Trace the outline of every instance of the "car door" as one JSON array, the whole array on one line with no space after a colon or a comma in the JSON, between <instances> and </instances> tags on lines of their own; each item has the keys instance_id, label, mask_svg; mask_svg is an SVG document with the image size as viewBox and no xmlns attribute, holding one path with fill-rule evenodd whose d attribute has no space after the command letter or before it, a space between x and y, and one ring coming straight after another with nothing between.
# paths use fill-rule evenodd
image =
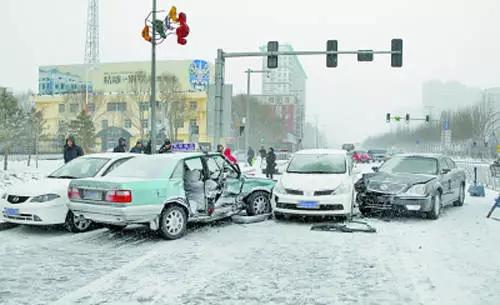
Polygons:
<instances>
[{"instance_id":1,"label":"car door","mask_svg":"<svg viewBox=\"0 0 500 305\"><path fill-rule=\"evenodd\" d=\"M210 155L212 156L207 156L206 161L207 167L210 175L215 172L219 172L219 182L222 190L222 194L216 202L216 206L223 206L229 204L234 204L238 196L241 192L242 186L244 181L239 171L233 166L224 158L220 155Z\"/></svg>"},{"instance_id":2,"label":"car door","mask_svg":"<svg viewBox=\"0 0 500 305\"><path fill-rule=\"evenodd\" d=\"M193 213L206 213L209 208L207 204L205 190L205 186L207 177L206 176L202 158L198 157L193 158L185 159L183 164L184 168L183 178L184 182L184 188L187 200Z\"/></svg>"},{"instance_id":3,"label":"car door","mask_svg":"<svg viewBox=\"0 0 500 305\"><path fill-rule=\"evenodd\" d=\"M453 174L451 169L450 166L445 158L440 158L439 161L439 172L441 184L443 188L443 190L442 199L443 203L447 203L453 200L453 196L452 179Z\"/></svg>"},{"instance_id":4,"label":"car door","mask_svg":"<svg viewBox=\"0 0 500 305\"><path fill-rule=\"evenodd\" d=\"M446 157L446 162L448 163L449 167L451 170L450 175L451 173L451 186L452 198L453 200L459 197L460 186L462 181L461 180L461 176L459 171L454 161L450 158Z\"/></svg>"}]
</instances>

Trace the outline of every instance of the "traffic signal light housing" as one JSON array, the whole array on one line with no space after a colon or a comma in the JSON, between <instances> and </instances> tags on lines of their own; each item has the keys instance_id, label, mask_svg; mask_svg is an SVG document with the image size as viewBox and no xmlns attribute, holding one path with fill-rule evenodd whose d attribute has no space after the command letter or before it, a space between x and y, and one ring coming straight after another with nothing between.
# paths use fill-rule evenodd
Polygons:
<instances>
[{"instance_id":1,"label":"traffic signal light housing","mask_svg":"<svg viewBox=\"0 0 500 305\"><path fill-rule=\"evenodd\" d=\"M360 62L364 62L373 61L373 50L358 50L357 56L357 60Z\"/></svg>"},{"instance_id":2,"label":"traffic signal light housing","mask_svg":"<svg viewBox=\"0 0 500 305\"><path fill-rule=\"evenodd\" d=\"M402 67L403 59L403 40L401 39L392 39L391 44L391 52L399 52L397 53L391 53L391 67Z\"/></svg>"},{"instance_id":3,"label":"traffic signal light housing","mask_svg":"<svg viewBox=\"0 0 500 305\"><path fill-rule=\"evenodd\" d=\"M391 119L391 117L390 113L387 113L386 116L386 122L389 123Z\"/></svg>"},{"instance_id":4,"label":"traffic signal light housing","mask_svg":"<svg viewBox=\"0 0 500 305\"><path fill-rule=\"evenodd\" d=\"M189 34L190 30L188 25L187 24L187 17L185 13L181 12L178 17L179 26L176 30L177 40L178 44L185 45L187 42L186 38Z\"/></svg>"},{"instance_id":5,"label":"traffic signal light housing","mask_svg":"<svg viewBox=\"0 0 500 305\"><path fill-rule=\"evenodd\" d=\"M337 67L338 61L338 54L327 54L326 57L326 66L329 67ZM327 51L333 51L337 52L338 50L338 41L336 40L328 40L327 43Z\"/></svg>"},{"instance_id":6,"label":"traffic signal light housing","mask_svg":"<svg viewBox=\"0 0 500 305\"><path fill-rule=\"evenodd\" d=\"M141 33L142 36L146 41L151 42L152 39L150 34L150 30L149 26L145 25Z\"/></svg>"},{"instance_id":7,"label":"traffic signal light housing","mask_svg":"<svg viewBox=\"0 0 500 305\"><path fill-rule=\"evenodd\" d=\"M162 38L164 39L168 36L166 36L165 27L163 21L157 19L152 21L155 32Z\"/></svg>"},{"instance_id":8,"label":"traffic signal light housing","mask_svg":"<svg viewBox=\"0 0 500 305\"><path fill-rule=\"evenodd\" d=\"M278 67L278 56L276 55L268 55L267 58L267 68L272 69L274 69ZM267 52L278 52L279 48L279 44L278 41L269 41L267 45Z\"/></svg>"},{"instance_id":9,"label":"traffic signal light housing","mask_svg":"<svg viewBox=\"0 0 500 305\"><path fill-rule=\"evenodd\" d=\"M430 121L430 115L426 115L425 120L428 124Z\"/></svg>"},{"instance_id":10,"label":"traffic signal light housing","mask_svg":"<svg viewBox=\"0 0 500 305\"><path fill-rule=\"evenodd\" d=\"M406 122L409 123L410 119L410 114L407 113L405 117Z\"/></svg>"}]
</instances>

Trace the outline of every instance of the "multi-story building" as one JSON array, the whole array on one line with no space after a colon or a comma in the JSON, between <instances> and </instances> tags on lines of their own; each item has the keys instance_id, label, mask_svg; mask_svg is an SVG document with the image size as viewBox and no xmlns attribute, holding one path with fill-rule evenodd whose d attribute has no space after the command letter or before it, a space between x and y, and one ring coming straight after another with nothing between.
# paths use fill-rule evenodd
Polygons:
<instances>
[{"instance_id":1,"label":"multi-story building","mask_svg":"<svg viewBox=\"0 0 500 305\"><path fill-rule=\"evenodd\" d=\"M125 137L131 146L139 139L144 139L148 136L150 128L149 103L150 82L149 77L150 62L127 62L125 63L107 63L92 67L84 65L75 65L40 67L39 82L39 93L35 98L36 109L42 110L45 121L45 134L50 138L66 137L68 130L68 125L84 108L91 116L97 132L97 144L96 151L107 150L115 146L119 137ZM210 64L202 60L181 60L177 61L158 61L157 66L157 128L160 134L180 142L195 141L203 143L209 141L207 134L207 89L212 77ZM175 76L178 81L172 82L171 76Z\"/></svg>"},{"instance_id":2,"label":"multi-story building","mask_svg":"<svg viewBox=\"0 0 500 305\"><path fill-rule=\"evenodd\" d=\"M279 56L278 63L278 68L270 70L268 74L262 78L262 94L269 96L276 95L276 99L281 96L292 95L296 97L295 102L295 111L294 118L298 123L294 135L297 142L304 137L306 94L306 84L307 76L302 65L296 55L291 56ZM287 44L279 44L279 51L293 51L292 45ZM267 69L267 60L264 56L263 65L263 69ZM268 47L262 46L260 51L265 51Z\"/></svg>"}]
</instances>

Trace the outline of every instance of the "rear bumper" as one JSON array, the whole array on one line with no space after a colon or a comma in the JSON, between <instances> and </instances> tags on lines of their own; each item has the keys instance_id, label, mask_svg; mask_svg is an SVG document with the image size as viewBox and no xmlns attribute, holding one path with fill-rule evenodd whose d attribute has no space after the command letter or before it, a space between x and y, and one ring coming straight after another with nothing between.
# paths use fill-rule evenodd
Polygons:
<instances>
[{"instance_id":1,"label":"rear bumper","mask_svg":"<svg viewBox=\"0 0 500 305\"><path fill-rule=\"evenodd\" d=\"M123 205L97 204L77 202L70 202L69 206L75 215L83 216L84 218L89 219L97 223L120 225L125 225L137 223L148 223L154 220L161 213L163 206L159 205L139 205L135 206L131 205Z\"/></svg>"},{"instance_id":2,"label":"rear bumper","mask_svg":"<svg viewBox=\"0 0 500 305\"><path fill-rule=\"evenodd\" d=\"M36 225L56 225L65 223L68 210L67 204L60 198L52 201L39 203L40 202L33 203L27 202L19 204L12 204L4 200L1 200L0 205L0 212L4 221L17 224ZM6 209L14 209L18 211L17 215L8 215Z\"/></svg>"},{"instance_id":3,"label":"rear bumper","mask_svg":"<svg viewBox=\"0 0 500 305\"><path fill-rule=\"evenodd\" d=\"M310 216L334 216L347 215L351 214L352 198L350 194L311 197L282 194L273 194L271 200L273 211L284 214ZM312 201L318 201L318 208L310 209L298 207L299 201L303 200Z\"/></svg>"},{"instance_id":4,"label":"rear bumper","mask_svg":"<svg viewBox=\"0 0 500 305\"><path fill-rule=\"evenodd\" d=\"M360 208L368 209L381 210L390 210L427 212L432 210L432 196L403 196L391 195L369 192L364 195L363 199L360 200Z\"/></svg>"}]
</instances>

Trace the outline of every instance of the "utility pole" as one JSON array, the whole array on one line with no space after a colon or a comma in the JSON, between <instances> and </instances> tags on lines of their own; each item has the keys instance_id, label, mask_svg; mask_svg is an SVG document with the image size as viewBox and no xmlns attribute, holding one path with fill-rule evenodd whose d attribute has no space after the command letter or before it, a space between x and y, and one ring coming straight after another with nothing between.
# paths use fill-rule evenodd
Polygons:
<instances>
[{"instance_id":1,"label":"utility pole","mask_svg":"<svg viewBox=\"0 0 500 305\"><path fill-rule=\"evenodd\" d=\"M250 97L251 93L250 89L251 85L251 73L264 73L269 74L269 70L253 70L249 68L244 72L247 74L247 96L245 114L246 121L245 132L245 150L249 147L249 143L250 121Z\"/></svg>"},{"instance_id":2,"label":"utility pole","mask_svg":"<svg viewBox=\"0 0 500 305\"><path fill-rule=\"evenodd\" d=\"M156 153L156 35L155 22L152 22L152 35L151 44L152 48L151 55L151 84L150 107L150 120L151 124L150 129L151 151L151 155ZM156 21L156 0L152 0L152 19Z\"/></svg>"},{"instance_id":3,"label":"utility pole","mask_svg":"<svg viewBox=\"0 0 500 305\"><path fill-rule=\"evenodd\" d=\"M315 146L317 148L319 148L319 136L318 117L316 114L315 119L315 143L316 141Z\"/></svg>"}]
</instances>

